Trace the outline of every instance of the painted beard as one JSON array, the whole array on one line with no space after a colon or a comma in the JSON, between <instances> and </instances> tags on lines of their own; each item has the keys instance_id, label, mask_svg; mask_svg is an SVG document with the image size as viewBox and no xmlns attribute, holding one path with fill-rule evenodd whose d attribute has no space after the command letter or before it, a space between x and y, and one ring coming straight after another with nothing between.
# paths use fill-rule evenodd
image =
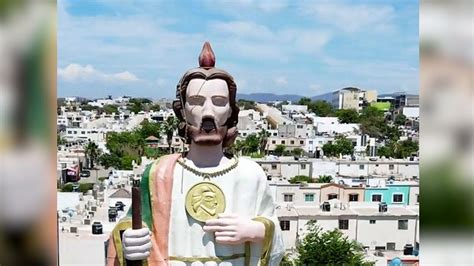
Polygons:
<instances>
[{"instance_id":1,"label":"painted beard","mask_svg":"<svg viewBox=\"0 0 474 266\"><path fill-rule=\"evenodd\" d=\"M190 124L187 125L188 129L188 135L195 143L199 145L210 146L218 145L222 143L227 133L227 126L217 126L213 118L211 117L203 117L200 128L197 127Z\"/></svg>"}]
</instances>

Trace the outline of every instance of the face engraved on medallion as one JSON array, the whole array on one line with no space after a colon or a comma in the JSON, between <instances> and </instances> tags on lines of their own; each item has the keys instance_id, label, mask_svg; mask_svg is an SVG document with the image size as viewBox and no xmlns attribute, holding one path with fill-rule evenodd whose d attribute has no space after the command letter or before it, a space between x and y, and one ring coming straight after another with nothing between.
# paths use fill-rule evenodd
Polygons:
<instances>
[{"instance_id":1,"label":"face engraved on medallion","mask_svg":"<svg viewBox=\"0 0 474 266\"><path fill-rule=\"evenodd\" d=\"M217 215L224 212L226 203L224 195L222 191L218 186L213 183L209 182L202 182L193 186L188 192L186 196L186 210L189 215L198 221L204 222L207 220L217 218Z\"/></svg>"}]
</instances>

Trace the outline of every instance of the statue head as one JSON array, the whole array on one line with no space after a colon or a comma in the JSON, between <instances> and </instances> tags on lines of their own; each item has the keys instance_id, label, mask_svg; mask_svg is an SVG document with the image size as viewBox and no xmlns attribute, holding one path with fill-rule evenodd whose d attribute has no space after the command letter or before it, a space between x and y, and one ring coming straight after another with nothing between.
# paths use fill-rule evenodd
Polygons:
<instances>
[{"instance_id":1,"label":"statue head","mask_svg":"<svg viewBox=\"0 0 474 266\"><path fill-rule=\"evenodd\" d=\"M233 143L237 135L237 126L239 108L236 103L236 92L237 88L232 76L225 71L215 68L215 56L209 43L206 41L199 57L199 67L190 70L186 72L177 85L176 95L177 99L173 103L173 109L176 116L180 121L178 129L179 135L187 140L187 143L194 142L200 145L218 145L222 143L223 147L226 147Z\"/></svg>"}]
</instances>

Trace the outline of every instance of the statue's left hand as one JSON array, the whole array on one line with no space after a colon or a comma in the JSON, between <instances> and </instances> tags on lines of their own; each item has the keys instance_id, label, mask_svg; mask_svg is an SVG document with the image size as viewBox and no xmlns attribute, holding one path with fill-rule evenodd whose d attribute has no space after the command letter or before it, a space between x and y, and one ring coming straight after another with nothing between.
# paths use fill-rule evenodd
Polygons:
<instances>
[{"instance_id":1,"label":"statue's left hand","mask_svg":"<svg viewBox=\"0 0 474 266\"><path fill-rule=\"evenodd\" d=\"M214 232L215 236L216 242L222 244L240 244L248 241L255 242L260 242L264 239L265 233L265 228L263 224L259 222L250 219L242 218L237 215L233 214L220 214L217 219L208 220L202 229L206 232Z\"/></svg>"}]
</instances>

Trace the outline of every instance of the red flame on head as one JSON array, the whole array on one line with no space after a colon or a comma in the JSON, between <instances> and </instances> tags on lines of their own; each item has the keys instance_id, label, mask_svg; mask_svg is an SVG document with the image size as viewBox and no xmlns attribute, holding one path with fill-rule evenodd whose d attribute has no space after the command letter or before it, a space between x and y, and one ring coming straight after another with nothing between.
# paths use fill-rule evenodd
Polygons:
<instances>
[{"instance_id":1,"label":"red flame on head","mask_svg":"<svg viewBox=\"0 0 474 266\"><path fill-rule=\"evenodd\" d=\"M206 69L213 68L215 65L215 56L212 50L210 43L206 41L203 46L203 48L200 55L199 56L199 66Z\"/></svg>"}]
</instances>

